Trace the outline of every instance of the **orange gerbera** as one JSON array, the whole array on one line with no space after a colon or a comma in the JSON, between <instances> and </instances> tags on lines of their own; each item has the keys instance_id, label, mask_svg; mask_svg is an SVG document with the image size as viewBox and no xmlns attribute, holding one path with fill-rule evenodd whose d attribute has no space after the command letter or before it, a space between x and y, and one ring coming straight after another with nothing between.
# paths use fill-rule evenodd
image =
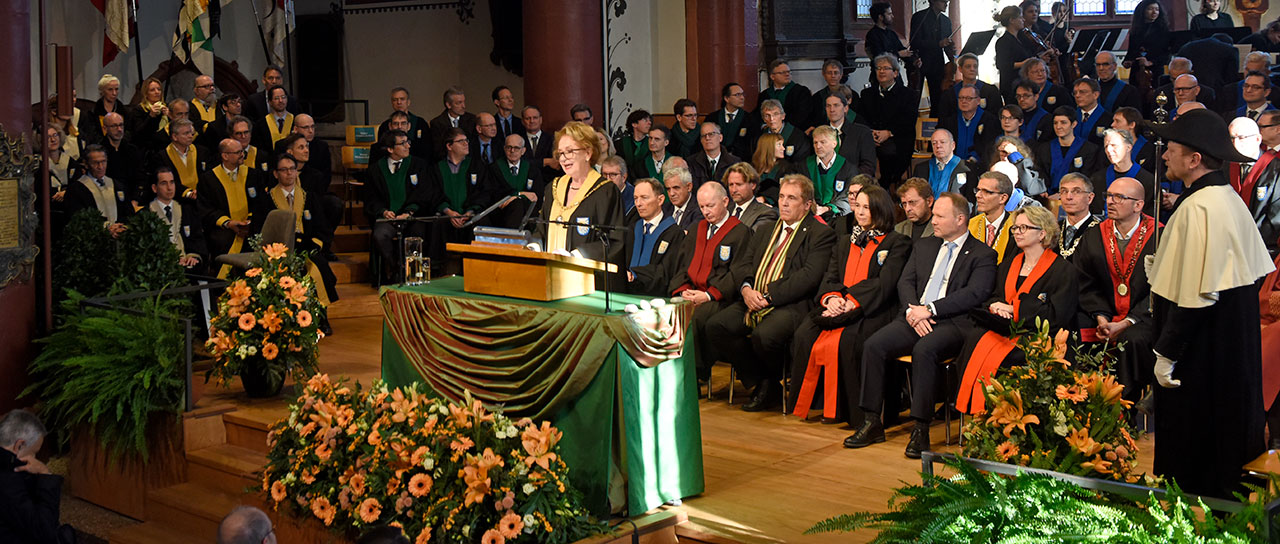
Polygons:
<instances>
[{"instance_id":1,"label":"orange gerbera","mask_svg":"<svg viewBox=\"0 0 1280 544\"><path fill-rule=\"evenodd\" d=\"M513 539L519 536L524 527L521 516L509 510L498 522L497 530L506 538Z\"/></svg>"},{"instance_id":2,"label":"orange gerbera","mask_svg":"<svg viewBox=\"0 0 1280 544\"><path fill-rule=\"evenodd\" d=\"M431 490L433 483L433 479L427 474L423 473L415 475L410 479L409 486L409 493L416 497L421 497L426 495Z\"/></svg>"},{"instance_id":3,"label":"orange gerbera","mask_svg":"<svg viewBox=\"0 0 1280 544\"><path fill-rule=\"evenodd\" d=\"M290 276L282 276L278 281L279 286L284 289L289 289L293 287L297 283L295 279Z\"/></svg>"},{"instance_id":4,"label":"orange gerbera","mask_svg":"<svg viewBox=\"0 0 1280 544\"><path fill-rule=\"evenodd\" d=\"M271 495L274 502L281 502L285 500L287 496L287 490L285 484L281 481L277 480L271 484Z\"/></svg>"},{"instance_id":5,"label":"orange gerbera","mask_svg":"<svg viewBox=\"0 0 1280 544\"><path fill-rule=\"evenodd\" d=\"M450 447L454 451L459 453L464 452L471 448L475 444L469 437L462 436L457 439L452 441Z\"/></svg>"},{"instance_id":6,"label":"orange gerbera","mask_svg":"<svg viewBox=\"0 0 1280 544\"><path fill-rule=\"evenodd\" d=\"M359 515L362 521L366 523L373 523L379 519L381 512L381 505L375 498L367 498L359 506Z\"/></svg>"},{"instance_id":7,"label":"orange gerbera","mask_svg":"<svg viewBox=\"0 0 1280 544\"><path fill-rule=\"evenodd\" d=\"M358 497L364 494L365 486L365 477L363 473L357 473L352 476L349 482L350 487L354 495Z\"/></svg>"},{"instance_id":8,"label":"orange gerbera","mask_svg":"<svg viewBox=\"0 0 1280 544\"><path fill-rule=\"evenodd\" d=\"M1019 449L1016 445L1009 441L1005 441L998 446L996 452L1002 461L1006 461L1010 458L1019 453Z\"/></svg>"},{"instance_id":9,"label":"orange gerbera","mask_svg":"<svg viewBox=\"0 0 1280 544\"><path fill-rule=\"evenodd\" d=\"M276 260L282 257L287 253L288 249L284 244L278 243L273 243L261 248L270 260Z\"/></svg>"},{"instance_id":10,"label":"orange gerbera","mask_svg":"<svg viewBox=\"0 0 1280 544\"><path fill-rule=\"evenodd\" d=\"M484 533L481 540L482 544L505 544L505 538L500 532L495 529L490 529Z\"/></svg>"},{"instance_id":11,"label":"orange gerbera","mask_svg":"<svg viewBox=\"0 0 1280 544\"><path fill-rule=\"evenodd\" d=\"M270 342L266 342L263 346L261 352L264 358L268 360L274 360L277 356L279 352L279 348L275 344ZM244 315L250 315L249 313Z\"/></svg>"},{"instance_id":12,"label":"orange gerbera","mask_svg":"<svg viewBox=\"0 0 1280 544\"><path fill-rule=\"evenodd\" d=\"M238 322L238 325L241 330L248 331L252 329L256 323L255 315L251 313L245 313L240 315Z\"/></svg>"},{"instance_id":13,"label":"orange gerbera","mask_svg":"<svg viewBox=\"0 0 1280 544\"><path fill-rule=\"evenodd\" d=\"M311 325L313 320L313 316L306 310L300 310L297 314L296 318L299 326L303 327L307 327Z\"/></svg>"},{"instance_id":14,"label":"orange gerbera","mask_svg":"<svg viewBox=\"0 0 1280 544\"><path fill-rule=\"evenodd\" d=\"M328 500L323 497L319 497L311 502L311 509L314 515L319 519L323 521L326 526L331 525L336 512Z\"/></svg>"},{"instance_id":15,"label":"orange gerbera","mask_svg":"<svg viewBox=\"0 0 1280 544\"><path fill-rule=\"evenodd\" d=\"M431 536L431 527L426 525L418 535L415 540L415 544L429 544Z\"/></svg>"},{"instance_id":16,"label":"orange gerbera","mask_svg":"<svg viewBox=\"0 0 1280 544\"><path fill-rule=\"evenodd\" d=\"M1088 396L1088 392L1078 386L1057 385L1055 393L1057 398L1069 400L1073 402L1082 402L1086 400Z\"/></svg>"}]
</instances>

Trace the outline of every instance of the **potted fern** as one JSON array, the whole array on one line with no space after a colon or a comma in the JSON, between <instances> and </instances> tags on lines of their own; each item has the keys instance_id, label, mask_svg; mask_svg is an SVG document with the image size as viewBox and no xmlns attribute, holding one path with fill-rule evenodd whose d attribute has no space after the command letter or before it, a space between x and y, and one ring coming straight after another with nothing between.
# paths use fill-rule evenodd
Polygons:
<instances>
[{"instance_id":1,"label":"potted fern","mask_svg":"<svg viewBox=\"0 0 1280 544\"><path fill-rule=\"evenodd\" d=\"M219 299L217 315L212 319L207 346L215 361L208 375L224 386L228 386L234 377L240 377L247 395L254 398L274 397L280 393L287 375L292 375L296 383L302 383L317 371L318 341L324 335L319 329L323 309L316 297L314 279L309 275L306 258L280 244L271 244L263 247L256 238L252 245L260 250L254 267L247 270L243 277L231 282Z\"/></svg>"}]
</instances>

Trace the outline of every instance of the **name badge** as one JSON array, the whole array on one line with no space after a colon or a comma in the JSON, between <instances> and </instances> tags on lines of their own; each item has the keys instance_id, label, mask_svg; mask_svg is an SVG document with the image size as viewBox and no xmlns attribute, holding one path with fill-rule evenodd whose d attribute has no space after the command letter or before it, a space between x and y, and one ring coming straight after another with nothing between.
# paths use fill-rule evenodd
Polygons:
<instances>
[{"instance_id":1,"label":"name badge","mask_svg":"<svg viewBox=\"0 0 1280 544\"><path fill-rule=\"evenodd\" d=\"M118 201L123 202L125 199L125 193L122 191L117 191L116 194Z\"/></svg>"},{"instance_id":2,"label":"name badge","mask_svg":"<svg viewBox=\"0 0 1280 544\"><path fill-rule=\"evenodd\" d=\"M477 175L475 174L471 174L470 177L470 182L473 186L477 184Z\"/></svg>"},{"instance_id":3,"label":"name badge","mask_svg":"<svg viewBox=\"0 0 1280 544\"><path fill-rule=\"evenodd\" d=\"M526 184L526 190L531 190L533 185L533 180L531 179L527 179Z\"/></svg>"},{"instance_id":4,"label":"name badge","mask_svg":"<svg viewBox=\"0 0 1280 544\"><path fill-rule=\"evenodd\" d=\"M731 246L727 245L720 245L719 248L719 257L721 261L728 261L731 256Z\"/></svg>"},{"instance_id":5,"label":"name badge","mask_svg":"<svg viewBox=\"0 0 1280 544\"><path fill-rule=\"evenodd\" d=\"M579 236L587 236L590 230L589 225L589 218L585 217L579 217L575 218L575 222L579 223L581 225L576 227L576 231ZM474 180L474 174L473 177Z\"/></svg>"},{"instance_id":6,"label":"name badge","mask_svg":"<svg viewBox=\"0 0 1280 544\"><path fill-rule=\"evenodd\" d=\"M200 170L206 170L206 163L200 160L199 165Z\"/></svg>"},{"instance_id":7,"label":"name badge","mask_svg":"<svg viewBox=\"0 0 1280 544\"><path fill-rule=\"evenodd\" d=\"M667 251L669 244L666 240L660 242L656 252L660 255L663 255Z\"/></svg>"},{"instance_id":8,"label":"name badge","mask_svg":"<svg viewBox=\"0 0 1280 544\"><path fill-rule=\"evenodd\" d=\"M417 129L416 133L416 137L417 139L421 139L422 137L422 131L421 129Z\"/></svg>"},{"instance_id":9,"label":"name badge","mask_svg":"<svg viewBox=\"0 0 1280 544\"><path fill-rule=\"evenodd\" d=\"M252 187L248 187L247 190L247 195L251 198L255 198L257 197L257 193L256 188Z\"/></svg>"},{"instance_id":10,"label":"name badge","mask_svg":"<svg viewBox=\"0 0 1280 544\"><path fill-rule=\"evenodd\" d=\"M785 151L786 156L791 157L794 152L794 145L788 145L790 146L786 146Z\"/></svg>"},{"instance_id":11,"label":"name badge","mask_svg":"<svg viewBox=\"0 0 1280 544\"><path fill-rule=\"evenodd\" d=\"M1056 103L1056 97L1054 96L1048 96L1046 102L1051 105L1057 104Z\"/></svg>"},{"instance_id":12,"label":"name badge","mask_svg":"<svg viewBox=\"0 0 1280 544\"><path fill-rule=\"evenodd\" d=\"M308 210L304 209L303 214L303 219L309 222L312 218L311 212Z\"/></svg>"},{"instance_id":13,"label":"name badge","mask_svg":"<svg viewBox=\"0 0 1280 544\"><path fill-rule=\"evenodd\" d=\"M841 180L836 180L834 186L837 193L843 192L845 187L845 181Z\"/></svg>"},{"instance_id":14,"label":"name badge","mask_svg":"<svg viewBox=\"0 0 1280 544\"><path fill-rule=\"evenodd\" d=\"M977 132L980 136L982 134L985 127L983 127L985 126L980 124L977 128Z\"/></svg>"},{"instance_id":15,"label":"name badge","mask_svg":"<svg viewBox=\"0 0 1280 544\"><path fill-rule=\"evenodd\" d=\"M190 226L183 225L182 229L183 235L184 237L188 237L191 235L190 230Z\"/></svg>"},{"instance_id":16,"label":"name badge","mask_svg":"<svg viewBox=\"0 0 1280 544\"><path fill-rule=\"evenodd\" d=\"M1095 127L1095 134L1100 137L1102 136L1104 131L1104 127Z\"/></svg>"},{"instance_id":17,"label":"name badge","mask_svg":"<svg viewBox=\"0 0 1280 544\"><path fill-rule=\"evenodd\" d=\"M877 265L883 265L886 259L888 254L888 250L882 250L877 253Z\"/></svg>"},{"instance_id":18,"label":"name badge","mask_svg":"<svg viewBox=\"0 0 1280 544\"><path fill-rule=\"evenodd\" d=\"M741 137L745 137L747 133L747 129L744 127L740 129L738 135Z\"/></svg>"},{"instance_id":19,"label":"name badge","mask_svg":"<svg viewBox=\"0 0 1280 544\"><path fill-rule=\"evenodd\" d=\"M417 174L410 174L409 178L411 185L416 186L418 183L418 178Z\"/></svg>"},{"instance_id":20,"label":"name badge","mask_svg":"<svg viewBox=\"0 0 1280 544\"><path fill-rule=\"evenodd\" d=\"M1077 157L1073 159L1073 166L1076 168L1082 168L1083 162L1081 157Z\"/></svg>"},{"instance_id":21,"label":"name badge","mask_svg":"<svg viewBox=\"0 0 1280 544\"><path fill-rule=\"evenodd\" d=\"M967 182L967 177L966 173L957 173L956 175L957 187L962 186Z\"/></svg>"},{"instance_id":22,"label":"name badge","mask_svg":"<svg viewBox=\"0 0 1280 544\"><path fill-rule=\"evenodd\" d=\"M267 172L268 170L268 164L266 163L262 163L261 165L261 169L263 172Z\"/></svg>"},{"instance_id":23,"label":"name badge","mask_svg":"<svg viewBox=\"0 0 1280 544\"><path fill-rule=\"evenodd\" d=\"M985 109L987 106L987 102L985 98L980 98L979 103L980 107Z\"/></svg>"},{"instance_id":24,"label":"name badge","mask_svg":"<svg viewBox=\"0 0 1280 544\"><path fill-rule=\"evenodd\" d=\"M1264 201L1268 193L1268 188L1264 186L1258 186L1256 192L1256 199L1259 201Z\"/></svg>"}]
</instances>

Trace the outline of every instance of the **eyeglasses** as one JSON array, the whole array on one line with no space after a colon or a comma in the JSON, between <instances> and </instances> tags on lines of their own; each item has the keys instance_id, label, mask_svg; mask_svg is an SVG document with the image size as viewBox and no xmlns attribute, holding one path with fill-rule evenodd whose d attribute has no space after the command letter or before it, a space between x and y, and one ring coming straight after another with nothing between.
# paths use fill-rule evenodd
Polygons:
<instances>
[{"instance_id":1,"label":"eyeglasses","mask_svg":"<svg viewBox=\"0 0 1280 544\"><path fill-rule=\"evenodd\" d=\"M1014 225L1009 228L1010 232L1016 234L1020 234L1029 231L1044 230L1040 227L1029 225Z\"/></svg>"},{"instance_id":2,"label":"eyeglasses","mask_svg":"<svg viewBox=\"0 0 1280 544\"><path fill-rule=\"evenodd\" d=\"M1248 134L1246 135L1238 135L1232 136L1232 139L1237 141L1249 139L1261 136L1258 134ZM1277 126L1275 125L1266 125L1269 126Z\"/></svg>"},{"instance_id":3,"label":"eyeglasses","mask_svg":"<svg viewBox=\"0 0 1280 544\"><path fill-rule=\"evenodd\" d=\"M1021 120L1009 115L1001 115L999 118L1000 121L1008 121Z\"/></svg>"},{"instance_id":4,"label":"eyeglasses","mask_svg":"<svg viewBox=\"0 0 1280 544\"><path fill-rule=\"evenodd\" d=\"M1141 202L1142 199L1130 197L1126 195L1115 193L1107 193L1105 197L1109 200L1130 201Z\"/></svg>"},{"instance_id":5,"label":"eyeglasses","mask_svg":"<svg viewBox=\"0 0 1280 544\"><path fill-rule=\"evenodd\" d=\"M205 88L213 88L215 85L211 83L210 84L202 85L198 85L194 87L196 88L202 89Z\"/></svg>"},{"instance_id":6,"label":"eyeglasses","mask_svg":"<svg viewBox=\"0 0 1280 544\"><path fill-rule=\"evenodd\" d=\"M1089 194L1092 194L1092 192L1087 190L1079 189L1072 189L1068 190L1062 190L1060 194L1072 196L1077 196Z\"/></svg>"},{"instance_id":7,"label":"eyeglasses","mask_svg":"<svg viewBox=\"0 0 1280 544\"><path fill-rule=\"evenodd\" d=\"M980 187L975 190L976 194L989 195L994 195L1005 194L997 191L991 191Z\"/></svg>"},{"instance_id":8,"label":"eyeglasses","mask_svg":"<svg viewBox=\"0 0 1280 544\"><path fill-rule=\"evenodd\" d=\"M974 96L962 96L958 97L958 99L959 100L971 101L978 100L978 97Z\"/></svg>"},{"instance_id":9,"label":"eyeglasses","mask_svg":"<svg viewBox=\"0 0 1280 544\"><path fill-rule=\"evenodd\" d=\"M710 139L716 136L720 136L720 133L716 132L710 132L701 135L702 140L703 139Z\"/></svg>"},{"instance_id":10,"label":"eyeglasses","mask_svg":"<svg viewBox=\"0 0 1280 544\"><path fill-rule=\"evenodd\" d=\"M557 157L561 160L571 159L579 154L587 151L587 148L571 148L557 151Z\"/></svg>"},{"instance_id":11,"label":"eyeglasses","mask_svg":"<svg viewBox=\"0 0 1280 544\"><path fill-rule=\"evenodd\" d=\"M1198 88L1200 86L1196 86L1184 87L1173 87L1174 92L1189 92Z\"/></svg>"},{"instance_id":12,"label":"eyeglasses","mask_svg":"<svg viewBox=\"0 0 1280 544\"><path fill-rule=\"evenodd\" d=\"M914 199L912 200L905 200L901 201L900 206L906 208L918 205L925 201L918 199Z\"/></svg>"},{"instance_id":13,"label":"eyeglasses","mask_svg":"<svg viewBox=\"0 0 1280 544\"><path fill-rule=\"evenodd\" d=\"M1248 84L1244 84L1242 88L1245 90L1255 91L1259 91L1265 89L1264 85Z\"/></svg>"},{"instance_id":14,"label":"eyeglasses","mask_svg":"<svg viewBox=\"0 0 1280 544\"><path fill-rule=\"evenodd\" d=\"M1260 129L1263 128L1268 128L1278 126L1280 126L1280 123L1271 123L1273 124L1259 125L1258 125Z\"/></svg>"},{"instance_id":15,"label":"eyeglasses","mask_svg":"<svg viewBox=\"0 0 1280 544\"><path fill-rule=\"evenodd\" d=\"M1015 97L1019 99L1028 99L1033 98L1036 96L1034 94L1026 93L1015 93Z\"/></svg>"},{"instance_id":16,"label":"eyeglasses","mask_svg":"<svg viewBox=\"0 0 1280 544\"><path fill-rule=\"evenodd\" d=\"M504 149L510 151L515 151L519 150L524 149L524 145L517 145L515 146L509 145L505 146L504 145Z\"/></svg>"},{"instance_id":17,"label":"eyeglasses","mask_svg":"<svg viewBox=\"0 0 1280 544\"><path fill-rule=\"evenodd\" d=\"M781 71L775 71L770 74L773 75L790 75L792 71L788 70L784 70L786 71L779 70Z\"/></svg>"},{"instance_id":18,"label":"eyeglasses","mask_svg":"<svg viewBox=\"0 0 1280 544\"><path fill-rule=\"evenodd\" d=\"M468 143L468 140L464 138L459 138L461 139L457 139L447 142L447 144L464 144Z\"/></svg>"},{"instance_id":19,"label":"eyeglasses","mask_svg":"<svg viewBox=\"0 0 1280 544\"><path fill-rule=\"evenodd\" d=\"M286 173L289 172L295 172L299 169L295 166L291 167L280 167L276 168L276 172Z\"/></svg>"}]
</instances>

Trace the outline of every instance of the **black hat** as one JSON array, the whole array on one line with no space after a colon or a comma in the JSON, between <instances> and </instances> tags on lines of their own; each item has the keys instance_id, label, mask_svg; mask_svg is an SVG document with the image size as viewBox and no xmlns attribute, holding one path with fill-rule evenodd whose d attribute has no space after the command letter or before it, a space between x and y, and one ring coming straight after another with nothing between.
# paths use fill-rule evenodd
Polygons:
<instances>
[{"instance_id":1,"label":"black hat","mask_svg":"<svg viewBox=\"0 0 1280 544\"><path fill-rule=\"evenodd\" d=\"M1227 123L1218 115L1206 109L1198 109L1180 115L1173 121L1162 126L1152 124L1151 128L1156 134L1170 142L1176 142L1192 148L1201 153L1223 161L1240 162L1253 162L1253 160L1237 151L1230 136Z\"/></svg>"}]
</instances>

